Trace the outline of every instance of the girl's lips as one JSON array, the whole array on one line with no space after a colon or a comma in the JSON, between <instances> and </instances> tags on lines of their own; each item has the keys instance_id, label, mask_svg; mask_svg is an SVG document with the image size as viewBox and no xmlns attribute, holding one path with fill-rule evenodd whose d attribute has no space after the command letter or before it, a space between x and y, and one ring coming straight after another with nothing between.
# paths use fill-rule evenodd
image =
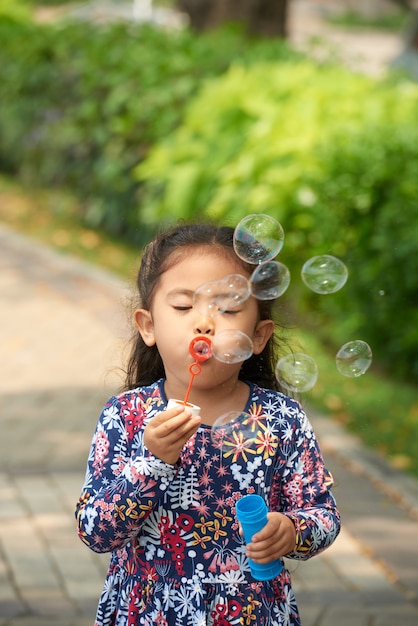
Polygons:
<instances>
[{"instance_id":1,"label":"girl's lips","mask_svg":"<svg viewBox=\"0 0 418 626\"><path fill-rule=\"evenodd\" d=\"M189 347L189 351L192 357L199 361L205 361L209 359L212 355L212 344L211 340L207 337L203 336L196 336L190 343Z\"/></svg>"}]
</instances>

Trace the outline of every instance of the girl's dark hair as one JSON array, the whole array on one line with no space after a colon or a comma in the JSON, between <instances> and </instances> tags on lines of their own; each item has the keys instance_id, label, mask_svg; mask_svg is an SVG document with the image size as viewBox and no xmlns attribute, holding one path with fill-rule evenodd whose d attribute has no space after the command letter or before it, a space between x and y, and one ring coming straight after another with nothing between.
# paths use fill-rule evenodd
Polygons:
<instances>
[{"instance_id":1,"label":"girl's dark hair","mask_svg":"<svg viewBox=\"0 0 418 626\"><path fill-rule=\"evenodd\" d=\"M234 256L249 275L255 267L240 259L235 253L233 246L234 229L226 226L220 227L210 224L200 223L179 225L170 230L159 235L145 247L137 278L137 286L139 298L139 307L150 310L152 299L161 275L176 263L185 248L202 246L212 246ZM145 344L139 332L135 331L127 366L124 389L129 390L141 385L147 385L165 376L164 366L156 344L150 347ZM257 355L253 354L249 359L243 362L239 376L240 380L247 380L266 388L280 389L274 373L277 356L277 339L274 333L262 352ZM273 319L273 301L263 301L257 300L260 319Z\"/></svg>"}]
</instances>

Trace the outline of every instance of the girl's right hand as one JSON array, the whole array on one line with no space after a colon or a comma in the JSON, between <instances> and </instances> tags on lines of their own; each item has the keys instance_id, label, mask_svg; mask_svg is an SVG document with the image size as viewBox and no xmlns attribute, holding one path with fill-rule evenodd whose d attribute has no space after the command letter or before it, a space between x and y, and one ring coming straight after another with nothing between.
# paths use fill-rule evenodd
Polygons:
<instances>
[{"instance_id":1,"label":"girl's right hand","mask_svg":"<svg viewBox=\"0 0 418 626\"><path fill-rule=\"evenodd\" d=\"M201 421L200 416L193 416L190 410L179 405L175 407L168 409L156 415L146 426L144 430L144 443L153 455L165 462L172 465L176 464L180 456L181 451L184 445L199 428Z\"/></svg>"}]
</instances>

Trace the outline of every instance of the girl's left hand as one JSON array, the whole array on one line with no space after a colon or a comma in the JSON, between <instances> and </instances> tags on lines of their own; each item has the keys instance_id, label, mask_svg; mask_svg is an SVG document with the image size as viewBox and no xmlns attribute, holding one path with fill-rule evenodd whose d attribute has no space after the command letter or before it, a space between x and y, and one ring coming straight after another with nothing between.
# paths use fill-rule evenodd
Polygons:
<instances>
[{"instance_id":1,"label":"girl's left hand","mask_svg":"<svg viewBox=\"0 0 418 626\"><path fill-rule=\"evenodd\" d=\"M252 537L252 541L246 547L246 552L247 556L257 563L264 564L272 561L290 553L295 549L296 539L296 530L292 520L285 515L278 512L269 512L267 515L267 524L258 532Z\"/></svg>"}]
</instances>

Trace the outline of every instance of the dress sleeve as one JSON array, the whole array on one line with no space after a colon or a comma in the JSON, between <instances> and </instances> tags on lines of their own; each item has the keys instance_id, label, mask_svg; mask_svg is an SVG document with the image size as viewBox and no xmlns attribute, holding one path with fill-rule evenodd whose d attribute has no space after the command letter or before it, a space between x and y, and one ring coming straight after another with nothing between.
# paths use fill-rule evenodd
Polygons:
<instances>
[{"instance_id":1,"label":"dress sleeve","mask_svg":"<svg viewBox=\"0 0 418 626\"><path fill-rule=\"evenodd\" d=\"M104 407L100 416L94 433L88 460L84 486L75 511L79 538L95 552L109 552L120 548L134 536L140 533L142 524L163 497L166 489L178 471L178 467L166 463L153 455L143 443L143 419L138 418L138 410L132 417L132 410L126 411L122 405L119 397L112 397ZM136 417L136 424L132 427L132 422ZM125 413L129 413L128 423Z\"/></svg>"},{"instance_id":2,"label":"dress sleeve","mask_svg":"<svg viewBox=\"0 0 418 626\"><path fill-rule=\"evenodd\" d=\"M296 530L296 542L294 551L287 555L288 558L305 560L321 552L334 542L340 531L340 518L335 499L331 491L333 480L331 473L325 468L324 460L311 425L304 412L300 410L289 448L289 452L282 477L279 510L293 520Z\"/></svg>"}]
</instances>

